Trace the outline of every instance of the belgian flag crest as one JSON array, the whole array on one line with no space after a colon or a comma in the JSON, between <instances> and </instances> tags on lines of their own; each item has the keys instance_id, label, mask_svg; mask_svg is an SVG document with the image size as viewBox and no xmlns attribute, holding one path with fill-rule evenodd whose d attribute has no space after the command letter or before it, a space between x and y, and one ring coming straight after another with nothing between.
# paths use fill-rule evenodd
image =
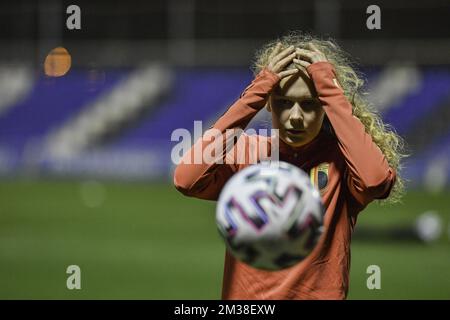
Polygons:
<instances>
[{"instance_id":1,"label":"belgian flag crest","mask_svg":"<svg viewBox=\"0 0 450 320\"><path fill-rule=\"evenodd\" d=\"M324 162L314 167L310 170L310 179L312 184L319 190L321 195L322 195L326 192L329 180L329 163Z\"/></svg>"}]
</instances>

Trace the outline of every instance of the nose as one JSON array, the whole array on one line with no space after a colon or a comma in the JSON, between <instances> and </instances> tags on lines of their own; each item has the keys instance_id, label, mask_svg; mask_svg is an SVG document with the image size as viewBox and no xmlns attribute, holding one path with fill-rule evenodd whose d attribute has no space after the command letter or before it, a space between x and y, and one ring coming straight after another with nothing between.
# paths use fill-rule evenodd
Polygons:
<instances>
[{"instance_id":1,"label":"nose","mask_svg":"<svg viewBox=\"0 0 450 320\"><path fill-rule=\"evenodd\" d=\"M303 118L302 110L301 109L298 103L295 103L291 109L290 111L290 115L289 120L291 125L295 127L299 127L302 126Z\"/></svg>"}]
</instances>

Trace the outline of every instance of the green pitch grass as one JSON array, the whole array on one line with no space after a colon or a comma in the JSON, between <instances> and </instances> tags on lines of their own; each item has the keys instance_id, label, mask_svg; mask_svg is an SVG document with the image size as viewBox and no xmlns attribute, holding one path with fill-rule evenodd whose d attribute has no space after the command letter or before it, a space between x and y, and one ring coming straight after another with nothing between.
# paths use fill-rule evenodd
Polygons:
<instances>
[{"instance_id":1,"label":"green pitch grass","mask_svg":"<svg viewBox=\"0 0 450 320\"><path fill-rule=\"evenodd\" d=\"M215 229L214 216L214 203L185 198L170 185L156 184L132 184L104 183L103 200L83 200L82 182L70 181L2 181L0 185L0 299L53 299L220 299L224 247ZM431 245L403 242L353 242L352 247L352 263L350 299L450 299L450 242L446 234L441 240ZM411 224L417 215L432 208L443 214L446 230L449 222L450 191L437 196L419 192L410 192L402 205L389 207L369 206L360 217L357 225L385 226ZM381 290L368 290L366 286L366 267L374 264L381 267ZM81 290L68 290L66 286L66 267L77 264L81 269Z\"/></svg>"}]
</instances>

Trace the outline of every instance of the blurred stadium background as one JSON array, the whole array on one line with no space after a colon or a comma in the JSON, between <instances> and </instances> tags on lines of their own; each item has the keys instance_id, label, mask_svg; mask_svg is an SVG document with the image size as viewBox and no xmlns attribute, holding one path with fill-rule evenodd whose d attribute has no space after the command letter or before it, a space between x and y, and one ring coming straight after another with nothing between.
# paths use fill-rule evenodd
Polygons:
<instances>
[{"instance_id":1,"label":"blurred stadium background","mask_svg":"<svg viewBox=\"0 0 450 320\"><path fill-rule=\"evenodd\" d=\"M47 1L3 0L0 4L0 298L64 298L220 299L224 248L214 225L214 203L185 198L171 186L173 165L170 160L172 131L177 128L193 129L193 120L202 120L208 125L237 99L252 77L249 67L255 50L264 43L291 30L302 30L333 37L354 56L365 74L373 103L379 108L385 120L394 126L407 142L411 156L407 159L403 173L408 180L408 193L402 205L390 206L371 205L361 214L352 246L351 299L450 299L450 54L449 1L380 1L382 30L368 30L366 25L368 1L266 1L211 0ZM45 75L43 62L56 47L64 47L71 56L71 68L63 77ZM70 265L79 265L82 272L82 290L68 290L66 268ZM67 30L66 9L71 3L81 7L81 30ZM368 265L380 265L382 274L382 290L367 290ZM67 62L68 55L59 49L53 57Z\"/></svg>"}]
</instances>

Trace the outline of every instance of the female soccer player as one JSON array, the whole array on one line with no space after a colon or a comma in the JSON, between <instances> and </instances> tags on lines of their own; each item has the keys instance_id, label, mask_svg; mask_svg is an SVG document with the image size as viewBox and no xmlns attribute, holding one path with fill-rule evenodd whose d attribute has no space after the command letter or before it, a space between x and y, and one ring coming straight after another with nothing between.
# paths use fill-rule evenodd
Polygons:
<instances>
[{"instance_id":1,"label":"female soccer player","mask_svg":"<svg viewBox=\"0 0 450 320\"><path fill-rule=\"evenodd\" d=\"M212 127L224 133L227 129L244 129L252 118L264 107L271 113L273 127L279 130L279 160L296 165L309 174L314 184L320 191L325 208L324 232L317 246L309 256L295 266L279 271L266 271L253 268L235 259L230 253L226 251L222 295L223 299L345 299L348 291L349 279L351 235L358 215L369 203L376 199L393 202L399 201L404 186L398 172L401 158L401 139L383 123L378 115L372 111L364 100L361 90L362 81L351 67L345 54L336 44L299 33L292 33L277 41L269 43L258 52L254 68L256 77L239 98ZM224 159L223 164L192 163L195 150L205 150L213 140L203 137L183 157L175 172L174 181L176 188L184 194L203 199L216 200L223 186L233 174L250 164L227 163L229 151L219 155ZM233 147L242 144L245 148L245 159L258 155L257 142L265 137L243 134ZM266 143L272 143L269 136Z\"/></svg>"}]
</instances>

